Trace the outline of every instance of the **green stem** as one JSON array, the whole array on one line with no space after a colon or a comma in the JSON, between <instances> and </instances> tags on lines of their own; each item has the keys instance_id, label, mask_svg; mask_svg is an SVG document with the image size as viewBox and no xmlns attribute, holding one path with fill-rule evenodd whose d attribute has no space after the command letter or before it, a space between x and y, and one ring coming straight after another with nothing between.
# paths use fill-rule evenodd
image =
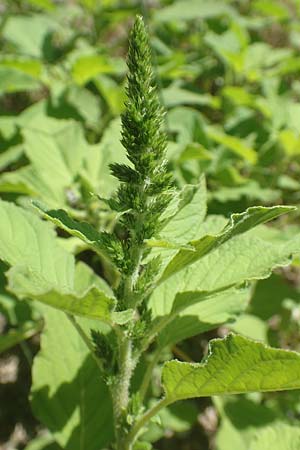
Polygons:
<instances>
[{"instance_id":1,"label":"green stem","mask_svg":"<svg viewBox=\"0 0 300 450\"><path fill-rule=\"evenodd\" d=\"M119 363L119 370L111 389L111 392L113 404L114 418L116 441L116 450L124 450L124 441L126 418L129 402L129 392L131 379L135 364L132 354L132 340L124 333L120 327L115 327L118 339Z\"/></svg>"},{"instance_id":2,"label":"green stem","mask_svg":"<svg viewBox=\"0 0 300 450\"><path fill-rule=\"evenodd\" d=\"M159 401L140 418L135 424L128 435L124 446L122 450L131 450L133 444L138 436L138 435L142 429L151 419L153 417L162 409L167 406L171 403L167 398L164 398Z\"/></svg>"}]
</instances>

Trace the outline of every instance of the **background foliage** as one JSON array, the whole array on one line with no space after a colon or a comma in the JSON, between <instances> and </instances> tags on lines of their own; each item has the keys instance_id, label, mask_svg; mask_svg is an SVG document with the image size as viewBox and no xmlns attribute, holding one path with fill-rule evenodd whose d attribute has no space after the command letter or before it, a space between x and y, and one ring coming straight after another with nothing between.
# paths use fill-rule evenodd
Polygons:
<instances>
[{"instance_id":1,"label":"background foliage","mask_svg":"<svg viewBox=\"0 0 300 450\"><path fill-rule=\"evenodd\" d=\"M0 113L0 196L28 208L32 199L47 203L50 207L66 209L73 218L112 228L114 221L89 192L96 192L106 197L116 188L116 180L110 175L109 162L124 162L124 151L120 143L120 114L123 109L128 29L136 12L143 14L149 26L161 98L167 110L168 158L178 186L198 182L202 173L206 175L209 195L208 212L225 217L254 205L292 204L298 206L300 202L300 55L300 0L161 0L135 1L99 0L63 1L41 0L1 0ZM300 411L300 393L262 394L193 401L171 407L150 430L144 440L156 442L156 448L239 450L279 449L298 449L300 436L293 426L298 423ZM6 290L4 273L7 269L2 263L0 294L1 327L0 394L0 443L4 449L59 450L67 441L73 450L78 450L78 428L71 437L58 433L57 444L32 414L27 398L33 354L38 350L43 311L25 302L19 302ZM287 268L275 271L271 277L252 286L251 300L245 313L236 321L205 335L187 340L171 349L175 356L184 361L199 360L205 351L208 338L222 335L229 329L278 347L300 350L299 341L300 297L299 258ZM84 346L75 339L66 340L57 333L55 346L51 330L68 329L69 337L74 333L56 312L47 310L49 328L42 339L50 342L53 361L61 353L61 341L70 357L70 364L57 367L53 376L65 391L53 390L53 396L67 395L74 399L93 365ZM60 241L82 261L77 276L87 280L92 276L84 262L109 279L109 267L102 267L82 243L61 233ZM299 213L279 218L268 234L268 238L285 242L299 232ZM45 423L39 404L45 394L42 380L32 390L32 406L36 416ZM73 363L72 354L81 352L84 370ZM40 359L34 370L49 371L46 360ZM75 391L68 390L68 380L76 379ZM87 394L92 398L100 387L95 384ZM95 421L99 425L104 416L95 410ZM73 414L76 423L75 402L65 414ZM54 426L59 430L66 419L60 417ZM112 433L108 424L104 424L107 434ZM255 233L266 233L263 228ZM87 214L82 205L88 205Z\"/></svg>"}]
</instances>

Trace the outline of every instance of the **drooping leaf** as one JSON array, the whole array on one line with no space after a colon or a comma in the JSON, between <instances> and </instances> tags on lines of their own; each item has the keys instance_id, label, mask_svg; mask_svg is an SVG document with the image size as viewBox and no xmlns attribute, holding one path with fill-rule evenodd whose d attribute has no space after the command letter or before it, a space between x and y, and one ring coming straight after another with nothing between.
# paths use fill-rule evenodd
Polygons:
<instances>
[{"instance_id":1,"label":"drooping leaf","mask_svg":"<svg viewBox=\"0 0 300 450\"><path fill-rule=\"evenodd\" d=\"M16 295L20 298L26 298L38 300L40 302L71 314L82 316L92 319L99 319L110 323L115 305L115 300L96 287L92 286L79 296L75 291L64 290L62 286L53 286L44 278L26 268L20 267L14 267L8 273L8 277L9 283L8 288Z\"/></svg>"},{"instance_id":2,"label":"drooping leaf","mask_svg":"<svg viewBox=\"0 0 300 450\"><path fill-rule=\"evenodd\" d=\"M217 395L234 394L250 392L263 392L294 389L300 389L300 355L295 352L267 347L263 344L237 335L229 335L225 338L212 340L210 344L209 354L204 362L199 364L183 363L175 360L166 363L163 369L162 380L167 400L171 403L178 400L190 398Z\"/></svg>"}]
</instances>

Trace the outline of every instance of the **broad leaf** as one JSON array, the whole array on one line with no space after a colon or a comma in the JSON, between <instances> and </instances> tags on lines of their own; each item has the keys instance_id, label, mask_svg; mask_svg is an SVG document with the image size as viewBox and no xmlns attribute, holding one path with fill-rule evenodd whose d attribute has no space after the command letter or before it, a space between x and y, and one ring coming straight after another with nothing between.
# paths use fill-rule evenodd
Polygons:
<instances>
[{"instance_id":1,"label":"broad leaf","mask_svg":"<svg viewBox=\"0 0 300 450\"><path fill-rule=\"evenodd\" d=\"M161 331L159 338L161 345L178 341L235 319L246 307L250 293L243 289L237 289L232 287L242 285L247 281L267 278L275 267L287 265L290 261L290 256L300 250L300 242L299 237L273 241L272 234L272 229L265 227L258 234L258 229L236 236L231 240L226 242L206 255L198 261L172 276L158 286L151 296L149 306L152 312L155 328L158 320L162 321L161 325L167 327L165 331ZM185 298L188 303L183 303L178 316L172 317L172 321L164 321L172 313L179 298ZM205 229L206 222L202 225L201 230ZM216 226L221 225L216 220ZM213 220L209 227L213 227ZM203 298L204 293L208 298ZM262 236L256 238L257 234Z\"/></svg>"},{"instance_id":2,"label":"broad leaf","mask_svg":"<svg viewBox=\"0 0 300 450\"><path fill-rule=\"evenodd\" d=\"M112 320L112 313L115 305L115 301L112 294L108 293L107 289L100 288L92 285L79 293L75 283L76 278L74 257L58 245L54 232L47 223L40 220L32 214L10 203L0 202L1 221L0 226L0 257L12 267L8 273L9 285L10 290L21 298L35 299L71 314L80 315L92 318L96 318L106 321Z\"/></svg>"},{"instance_id":3,"label":"broad leaf","mask_svg":"<svg viewBox=\"0 0 300 450\"><path fill-rule=\"evenodd\" d=\"M10 16L6 22L4 27L3 34L4 38L11 42L16 47L18 51L26 55L34 57L39 57L43 55L44 46L47 36L56 29L58 28L58 24L48 16L41 14L29 15L31 16L20 15Z\"/></svg>"},{"instance_id":4,"label":"broad leaf","mask_svg":"<svg viewBox=\"0 0 300 450\"><path fill-rule=\"evenodd\" d=\"M232 13L232 9L226 5L222 2L215 0L211 1L208 5L204 0L180 0L168 6L161 10L157 11L155 18L156 21L164 21L184 20L205 19L229 13Z\"/></svg>"},{"instance_id":5,"label":"broad leaf","mask_svg":"<svg viewBox=\"0 0 300 450\"><path fill-rule=\"evenodd\" d=\"M18 70L8 67L2 67L0 64L0 90L1 94L8 93L12 93L20 91L27 91L36 90L40 88L40 83L36 79L29 75Z\"/></svg>"},{"instance_id":6,"label":"broad leaf","mask_svg":"<svg viewBox=\"0 0 300 450\"><path fill-rule=\"evenodd\" d=\"M20 267L14 267L8 273L8 278L9 282L8 289L20 298L28 298L37 300L40 302L71 314L82 316L93 319L99 319L107 322L111 322L113 310L115 306L115 300L97 288L92 286L79 296L75 291L64 290L62 286L53 286L44 278L26 268Z\"/></svg>"},{"instance_id":7,"label":"broad leaf","mask_svg":"<svg viewBox=\"0 0 300 450\"><path fill-rule=\"evenodd\" d=\"M6 262L11 266L18 266L27 267L31 271L38 274L51 284L72 289L74 285L74 269L75 271L74 257L62 249L58 244L55 238L55 233L51 226L31 213L11 203L0 201L0 258Z\"/></svg>"},{"instance_id":8,"label":"broad leaf","mask_svg":"<svg viewBox=\"0 0 300 450\"><path fill-rule=\"evenodd\" d=\"M124 69L123 61L119 59L111 60L105 55L95 54L83 54L77 58L74 62L72 66L71 72L72 76L76 83L83 85L92 79L95 78L101 74L113 74L117 72L122 73Z\"/></svg>"},{"instance_id":9,"label":"broad leaf","mask_svg":"<svg viewBox=\"0 0 300 450\"><path fill-rule=\"evenodd\" d=\"M172 305L171 313L167 313L168 309L167 303L171 298L166 291L160 298L160 304L156 303L155 307L152 311L155 316L154 325L154 330L159 324L161 329L157 337L158 343L162 348L168 345L176 343L187 338L207 331L215 328L222 324L235 320L239 315L247 306L250 297L250 293L249 289L237 289L233 288L218 292L186 292L177 294ZM158 293L153 295L162 295L162 290ZM164 316L164 310L167 314Z\"/></svg>"},{"instance_id":10,"label":"broad leaf","mask_svg":"<svg viewBox=\"0 0 300 450\"><path fill-rule=\"evenodd\" d=\"M225 227L222 232L217 235L207 235L196 241L191 241L190 244L194 247L195 251L193 252L181 249L166 267L161 280L164 280L173 274L181 270L185 267L195 262L233 237L246 232L258 225L269 221L281 215L294 210L296 208L284 206L277 206L275 207L252 207L247 209L244 213L232 215L229 223Z\"/></svg>"},{"instance_id":11,"label":"broad leaf","mask_svg":"<svg viewBox=\"0 0 300 450\"><path fill-rule=\"evenodd\" d=\"M282 423L275 424L277 425L270 426L262 431L257 433L255 437L251 443L249 450L298 450L300 447L300 432L299 427L286 424Z\"/></svg>"},{"instance_id":12,"label":"broad leaf","mask_svg":"<svg viewBox=\"0 0 300 450\"><path fill-rule=\"evenodd\" d=\"M98 450L105 447L112 437L112 410L108 390L101 378L99 371L87 347L70 322L63 313L47 307L43 307L46 323L41 342L41 350L35 359L33 368L32 405L34 413L44 425L48 427L61 447L66 450ZM83 321L80 325L95 328L94 323Z\"/></svg>"},{"instance_id":13,"label":"broad leaf","mask_svg":"<svg viewBox=\"0 0 300 450\"><path fill-rule=\"evenodd\" d=\"M207 127L207 134L211 139L227 148L235 154L242 158L251 164L255 164L257 161L257 154L255 150L246 144L243 140L231 135L227 135L221 132L216 130L212 127Z\"/></svg>"},{"instance_id":14,"label":"broad leaf","mask_svg":"<svg viewBox=\"0 0 300 450\"><path fill-rule=\"evenodd\" d=\"M260 400L260 395L252 398L253 394L249 394L244 396L219 396L213 398L213 402L217 409L220 417L220 424L216 436L216 448L219 450L232 450L232 448L236 448L240 450L248 450L254 436L257 432L261 433L265 428L277 423L278 419L278 411L263 403L263 398Z\"/></svg>"},{"instance_id":15,"label":"broad leaf","mask_svg":"<svg viewBox=\"0 0 300 450\"><path fill-rule=\"evenodd\" d=\"M111 173L109 166L109 164L115 162L123 163L128 163L123 147L120 141L121 137L121 127L120 118L112 120L106 128L101 141L98 145L90 146L90 151L85 156L85 166L82 170L82 175L91 187L91 191L99 194L104 197L110 196L118 184L117 180Z\"/></svg>"},{"instance_id":16,"label":"broad leaf","mask_svg":"<svg viewBox=\"0 0 300 450\"><path fill-rule=\"evenodd\" d=\"M207 208L206 203L207 196L206 189L205 179L203 176L198 185L187 185L177 194L167 210L164 214L167 216L164 227L160 233L160 237L170 241L174 240L174 241L182 244L196 238L199 234L200 227L206 215ZM161 221L165 221L163 217Z\"/></svg>"},{"instance_id":17,"label":"broad leaf","mask_svg":"<svg viewBox=\"0 0 300 450\"><path fill-rule=\"evenodd\" d=\"M205 361L199 364L183 363L175 360L166 363L163 368L162 379L167 401L171 403L175 401L190 398L229 394L234 394L250 392L264 392L280 390L300 389L300 355L295 352L270 348L261 343L253 341L238 335L229 335L223 339L216 339L211 341L208 355Z\"/></svg>"}]
</instances>

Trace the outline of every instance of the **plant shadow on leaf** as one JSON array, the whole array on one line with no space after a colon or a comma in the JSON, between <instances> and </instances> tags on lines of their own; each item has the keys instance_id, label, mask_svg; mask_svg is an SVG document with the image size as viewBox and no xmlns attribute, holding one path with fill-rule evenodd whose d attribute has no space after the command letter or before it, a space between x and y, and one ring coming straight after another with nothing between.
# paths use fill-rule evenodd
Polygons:
<instances>
[{"instance_id":1,"label":"plant shadow on leaf","mask_svg":"<svg viewBox=\"0 0 300 450\"><path fill-rule=\"evenodd\" d=\"M88 355L74 378L69 382L62 383L52 397L49 393L49 386L46 385L32 392L32 407L35 414L43 423L47 423L50 430L57 438L60 445L66 450L82 450L86 449L93 450L97 450L107 444L113 438L112 415L112 408L106 385L99 377L95 379L95 363L91 355ZM97 433L99 428L106 431L104 433ZM75 422L79 422L77 426L73 427ZM100 402L95 402L96 397ZM103 403L101 408L101 398ZM64 434L62 438L58 436Z\"/></svg>"}]
</instances>

